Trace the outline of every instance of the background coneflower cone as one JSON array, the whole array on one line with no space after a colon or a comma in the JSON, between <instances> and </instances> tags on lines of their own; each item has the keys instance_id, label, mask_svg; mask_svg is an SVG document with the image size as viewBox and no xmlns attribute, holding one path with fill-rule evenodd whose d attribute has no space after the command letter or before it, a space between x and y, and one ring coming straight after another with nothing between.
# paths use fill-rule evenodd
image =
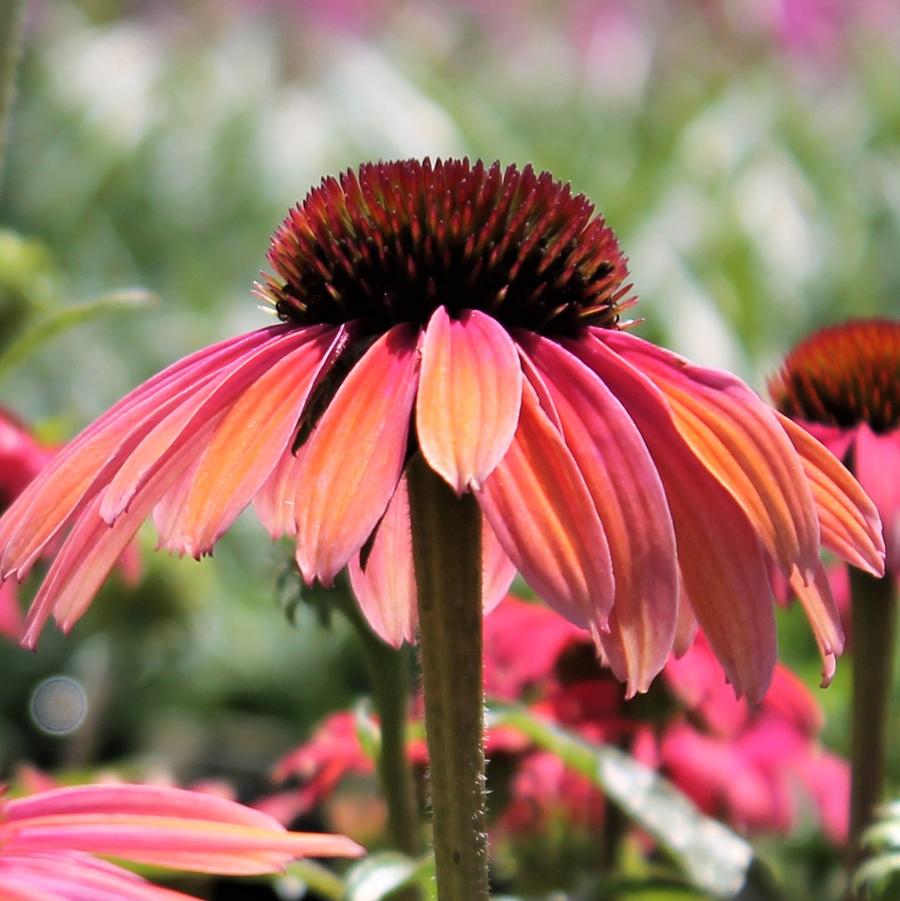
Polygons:
<instances>
[{"instance_id":1,"label":"background coneflower cone","mask_svg":"<svg viewBox=\"0 0 900 901\"><path fill-rule=\"evenodd\" d=\"M777 407L816 437L847 464L878 508L885 535L887 568L895 575L900 574L900 322L883 319L852 321L820 330L794 347L768 388Z\"/></svg>"},{"instance_id":2,"label":"background coneflower cone","mask_svg":"<svg viewBox=\"0 0 900 901\"><path fill-rule=\"evenodd\" d=\"M50 542L66 536L30 611L24 642L32 646L51 613L66 630L76 622L141 522L152 514L163 548L201 557L250 501L272 536L293 534L302 577L328 584L345 565L369 623L391 644L414 638L416 611L405 468L416 453L458 493L473 492L483 514L484 607L488 611L501 599L516 568L543 599L572 622L590 629L601 654L632 692L645 690L675 647L686 647L698 619L736 691L761 699L777 657L769 563L789 577L809 616L829 681L843 643L840 622L818 562L822 544L875 574L882 571L883 544L876 508L835 457L799 427L775 414L744 383L726 372L700 367L622 330L621 313L630 303L626 264L614 235L586 200L544 173L456 160L368 164L313 189L276 230L268 257L274 271L256 288L282 322L200 350L144 383L75 438L20 497L0 523L3 578L22 577Z\"/></svg>"}]
</instances>

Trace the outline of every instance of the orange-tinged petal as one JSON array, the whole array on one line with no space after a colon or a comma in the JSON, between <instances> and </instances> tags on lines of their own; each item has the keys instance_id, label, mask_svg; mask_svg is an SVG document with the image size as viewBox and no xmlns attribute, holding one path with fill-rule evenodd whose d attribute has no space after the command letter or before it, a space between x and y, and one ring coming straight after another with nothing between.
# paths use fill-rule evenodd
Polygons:
<instances>
[{"instance_id":1,"label":"orange-tinged petal","mask_svg":"<svg viewBox=\"0 0 900 901\"><path fill-rule=\"evenodd\" d=\"M679 431L704 464L730 492L748 516L767 549L788 576L796 565L807 580L811 580L818 564L819 530L812 495L796 453L778 425L774 412L740 380L729 373L695 365L674 354L626 333L596 333L606 344L647 375L665 395Z\"/></svg>"},{"instance_id":2,"label":"orange-tinged petal","mask_svg":"<svg viewBox=\"0 0 900 901\"><path fill-rule=\"evenodd\" d=\"M880 519L875 505L849 471L827 448L800 426L779 413L779 421L799 454L806 476L810 483L818 512L824 546L856 566L878 576L884 573L884 543Z\"/></svg>"},{"instance_id":3,"label":"orange-tinged petal","mask_svg":"<svg viewBox=\"0 0 900 901\"><path fill-rule=\"evenodd\" d=\"M503 549L487 521L483 519L481 548L482 554L482 589L483 611L485 615L489 615L506 596L516 573L516 568Z\"/></svg>"},{"instance_id":4,"label":"orange-tinged petal","mask_svg":"<svg viewBox=\"0 0 900 901\"><path fill-rule=\"evenodd\" d=\"M824 568L820 565L817 571L815 580L807 585L795 574L790 580L791 586L802 606L811 625L823 662L821 687L827 687L832 680L836 667L836 657L844 650L844 635L839 612L832 596L829 582Z\"/></svg>"},{"instance_id":5,"label":"orange-tinged petal","mask_svg":"<svg viewBox=\"0 0 900 901\"><path fill-rule=\"evenodd\" d=\"M378 527L363 570L360 554L349 562L349 571L353 590L372 629L389 644L398 648L404 641L413 642L418 622L417 595L412 548L407 485L404 477L400 483ZM515 568L501 547L486 521L482 522L482 589L484 615L489 614L506 595L515 574Z\"/></svg>"},{"instance_id":6,"label":"orange-tinged petal","mask_svg":"<svg viewBox=\"0 0 900 901\"><path fill-rule=\"evenodd\" d=\"M21 577L48 543L79 514L99 489L106 485L124 458L156 424L203 386L260 346L280 338L287 330L284 325L240 336L202 350L174 364L127 395L62 449L17 499L0 521L1 572L3 577L14 571Z\"/></svg>"},{"instance_id":7,"label":"orange-tinged petal","mask_svg":"<svg viewBox=\"0 0 900 901\"><path fill-rule=\"evenodd\" d=\"M504 328L491 317L477 310L464 310L456 320L450 318L444 307L438 307L429 321L421 346L422 360L420 383L416 407L416 424L420 449L429 466L441 475L458 494L483 483L504 456L513 438L518 420L522 387L522 374L515 346Z\"/></svg>"},{"instance_id":8,"label":"orange-tinged petal","mask_svg":"<svg viewBox=\"0 0 900 901\"><path fill-rule=\"evenodd\" d=\"M295 454L291 445L287 445L284 449L279 460L254 498L254 509L261 522L274 540L297 532L294 511L294 498L298 491L297 475L300 469L299 454Z\"/></svg>"},{"instance_id":9,"label":"orange-tinged petal","mask_svg":"<svg viewBox=\"0 0 900 901\"><path fill-rule=\"evenodd\" d=\"M399 647L404 641L413 642L417 625L417 595L412 554L412 542L407 485L405 478L400 481L384 515L378 526L364 569L357 555L349 563L351 585L369 625L383 640L394 647Z\"/></svg>"},{"instance_id":10,"label":"orange-tinged petal","mask_svg":"<svg viewBox=\"0 0 900 901\"><path fill-rule=\"evenodd\" d=\"M686 591L682 585L680 590L677 621L673 648L673 652L676 658L682 657L693 645L699 627Z\"/></svg>"},{"instance_id":11,"label":"orange-tinged petal","mask_svg":"<svg viewBox=\"0 0 900 901\"><path fill-rule=\"evenodd\" d=\"M328 585L367 539L385 511L400 478L406 454L411 412L417 387L419 358L415 333L409 325L397 325L377 340L351 370L329 405L305 446L301 448L297 474L297 494L294 499L297 530L296 560L306 581L316 578Z\"/></svg>"},{"instance_id":12,"label":"orange-tinged petal","mask_svg":"<svg viewBox=\"0 0 900 901\"><path fill-rule=\"evenodd\" d=\"M313 338L272 365L228 410L203 453L178 519L168 540L195 557L209 552L216 541L231 524L273 470L283 450L292 440L302 408L309 395L309 391L335 337L334 329Z\"/></svg>"},{"instance_id":13,"label":"orange-tinged petal","mask_svg":"<svg viewBox=\"0 0 900 901\"><path fill-rule=\"evenodd\" d=\"M246 355L235 365L202 389L198 389L192 397L157 425L124 460L104 493L101 514L110 524L121 514L153 473L189 439L195 430L221 411L240 403L248 392L254 393L257 408L266 404L274 416L279 400L287 396L294 400L293 385L279 386L278 392L272 375L273 369L286 380L291 366L283 362L286 356L298 362L301 385L308 389L308 384L302 377L303 363L314 366L326 351L336 331L319 326L285 333ZM269 390L264 401L259 395L257 387L261 381ZM240 407L246 416L247 401Z\"/></svg>"},{"instance_id":14,"label":"orange-tinged petal","mask_svg":"<svg viewBox=\"0 0 900 901\"><path fill-rule=\"evenodd\" d=\"M218 421L217 416L195 434L185 446L182 454L169 459L153 476L128 510L111 527L99 515L101 496L96 496L76 521L53 562L29 610L22 645L33 648L45 623L52 612L64 630L69 630L84 612L110 571L116 564L148 514L164 494L174 486L212 433Z\"/></svg>"},{"instance_id":15,"label":"orange-tinged petal","mask_svg":"<svg viewBox=\"0 0 900 901\"><path fill-rule=\"evenodd\" d=\"M625 407L643 437L663 481L675 529L679 563L685 588L695 614L736 692L746 693L753 703L762 699L770 681L777 656L772 594L769 583L765 554L754 528L737 502L688 446L675 425L666 398L648 377L608 347L604 342L569 342L568 347L598 374Z\"/></svg>"},{"instance_id":16,"label":"orange-tinged petal","mask_svg":"<svg viewBox=\"0 0 900 901\"><path fill-rule=\"evenodd\" d=\"M594 624L601 632L606 630L615 595L614 579L605 536L585 482L572 455L540 406L535 390L525 382L518 430L507 455L476 494L486 518L500 545L529 584L552 606L577 625Z\"/></svg>"},{"instance_id":17,"label":"orange-tinged petal","mask_svg":"<svg viewBox=\"0 0 900 901\"><path fill-rule=\"evenodd\" d=\"M663 668L672 649L678 609L679 578L674 530L662 482L645 444L629 414L601 380L577 358L552 341L535 337L524 342L524 350L538 367L551 394L562 425L564 438L585 480L609 544L616 589L609 636L600 636L606 658L618 679L629 682L629 696L647 689L654 676Z\"/></svg>"}]
</instances>

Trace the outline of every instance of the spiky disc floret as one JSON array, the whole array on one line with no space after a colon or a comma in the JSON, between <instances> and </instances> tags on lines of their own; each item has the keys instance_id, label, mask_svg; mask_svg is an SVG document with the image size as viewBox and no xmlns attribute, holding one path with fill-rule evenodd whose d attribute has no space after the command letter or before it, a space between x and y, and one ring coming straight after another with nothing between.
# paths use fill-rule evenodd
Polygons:
<instances>
[{"instance_id":1,"label":"spiky disc floret","mask_svg":"<svg viewBox=\"0 0 900 901\"><path fill-rule=\"evenodd\" d=\"M402 321L424 324L441 304L452 314L463 309L481 309L510 327L520 326L547 334L575 334L585 325L616 327L626 293L627 266L616 238L583 195L573 195L569 187L527 166L521 170L460 160L427 160L364 164L358 171L348 170L339 179L327 178L290 212L272 238L268 258L275 272L256 287L258 295L274 305L281 319L305 325L357 320L365 332L376 333Z\"/></svg>"},{"instance_id":2,"label":"spiky disc floret","mask_svg":"<svg viewBox=\"0 0 900 901\"><path fill-rule=\"evenodd\" d=\"M778 408L790 417L843 427L867 423L877 434L900 428L900 322L885 320L868 320L851 322L821 330L796 346L786 359L780 372L770 382L770 392Z\"/></svg>"}]
</instances>

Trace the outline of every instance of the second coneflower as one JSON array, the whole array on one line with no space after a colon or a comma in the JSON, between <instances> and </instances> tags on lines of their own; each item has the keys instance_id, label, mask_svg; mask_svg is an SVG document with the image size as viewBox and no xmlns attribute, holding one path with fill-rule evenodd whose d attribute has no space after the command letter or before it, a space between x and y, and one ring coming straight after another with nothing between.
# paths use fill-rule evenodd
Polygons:
<instances>
[{"instance_id":1,"label":"second coneflower","mask_svg":"<svg viewBox=\"0 0 900 901\"><path fill-rule=\"evenodd\" d=\"M853 630L852 776L850 822L851 863L859 857L861 834L872 821L883 792L886 761L897 612L895 580L900 574L900 322L882 319L854 321L822 329L798 344L787 356L780 372L770 382L770 391L779 409L799 425L785 419L785 425L800 434L811 433L846 463L875 502L883 522L888 576L873 579L870 568L847 546L843 555L856 569L850 569L851 611Z\"/></svg>"},{"instance_id":2,"label":"second coneflower","mask_svg":"<svg viewBox=\"0 0 900 901\"><path fill-rule=\"evenodd\" d=\"M437 695L480 697L480 611L447 613L445 599L475 593L487 608L500 600L516 567L547 604L592 633L600 652L631 692L645 690L696 615L735 689L758 701L769 683L777 652L768 565L773 561L800 590L830 675L842 641L839 619L818 572L821 542L881 572L883 550L876 509L836 459L821 446L788 429L743 382L724 372L698 367L622 330L620 315L630 302L626 263L614 235L587 200L544 173L456 161L370 164L325 181L289 214L273 238L268 258L274 271L257 289L282 322L199 351L139 387L76 438L0 520L3 578L23 575L50 541L67 534L30 612L25 641L31 646L51 613L66 629L77 620L139 524L152 513L163 547L198 557L205 554L251 500L272 535L295 534L297 563L305 579L329 583L348 563L361 605L374 628L393 643L413 636L419 616L427 701L437 710ZM449 660L433 670L444 688L429 692L429 616L449 616L433 652L469 653L479 665L463 679ZM460 897L482 897L478 886L464 877ZM432 790L439 790L432 752Z\"/></svg>"}]
</instances>

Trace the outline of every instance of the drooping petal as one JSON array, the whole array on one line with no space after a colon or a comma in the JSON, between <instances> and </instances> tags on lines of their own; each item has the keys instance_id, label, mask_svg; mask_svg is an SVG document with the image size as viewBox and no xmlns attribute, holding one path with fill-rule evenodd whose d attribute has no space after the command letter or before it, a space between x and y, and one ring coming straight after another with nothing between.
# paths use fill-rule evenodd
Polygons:
<instances>
[{"instance_id":1,"label":"drooping petal","mask_svg":"<svg viewBox=\"0 0 900 901\"><path fill-rule=\"evenodd\" d=\"M522 374L516 349L506 330L491 317L477 310L465 310L454 320L442 305L433 314L424 333L420 383L416 407L416 422L419 445L426 462L447 481L457 494L483 483L504 456L513 438L518 420L522 387Z\"/></svg>"},{"instance_id":2,"label":"drooping petal","mask_svg":"<svg viewBox=\"0 0 900 901\"><path fill-rule=\"evenodd\" d=\"M237 406L237 421L248 416L248 410L256 409L268 413L270 417L254 419L253 426L258 429L264 420L271 430L273 420L284 428L285 413L283 407L278 415L280 402L289 409L297 406L297 393L305 399L311 376L334 337L335 329L313 327L285 333L242 358L239 363L203 389L195 392L194 396L157 425L122 463L106 490L101 508L101 516L111 523L121 514L153 473L190 438L194 431L222 410ZM248 427L237 440L233 416L224 439L231 439L234 456L239 456L247 441L253 439L254 431ZM219 491L216 496L221 500L230 499L228 491ZM260 457L271 453L271 448L262 446ZM299 391L291 380L295 377L300 383Z\"/></svg>"},{"instance_id":3,"label":"drooping petal","mask_svg":"<svg viewBox=\"0 0 900 901\"><path fill-rule=\"evenodd\" d=\"M298 490L297 476L300 469L299 455L294 453L290 443L284 449L279 460L254 498L254 509L261 522L273 539L296 534L296 523L294 511L294 498Z\"/></svg>"},{"instance_id":4,"label":"drooping petal","mask_svg":"<svg viewBox=\"0 0 900 901\"><path fill-rule=\"evenodd\" d=\"M220 417L216 417L195 434L185 446L181 455L171 458L153 476L127 511L110 527L99 514L101 496L96 496L78 518L54 560L29 610L22 642L25 647L33 648L45 623L52 612L64 630L70 629L85 610L153 507L167 491L173 487L210 437Z\"/></svg>"},{"instance_id":5,"label":"drooping petal","mask_svg":"<svg viewBox=\"0 0 900 901\"><path fill-rule=\"evenodd\" d=\"M693 646L699 626L685 589L682 583L680 590L677 620L673 648L674 657L681 658Z\"/></svg>"},{"instance_id":6,"label":"drooping petal","mask_svg":"<svg viewBox=\"0 0 900 901\"><path fill-rule=\"evenodd\" d=\"M860 483L873 501L881 517L885 546L887 569L895 574L900 573L900 428L885 434L876 434L864 423L858 429L853 451L854 459L854 471Z\"/></svg>"},{"instance_id":7,"label":"drooping petal","mask_svg":"<svg viewBox=\"0 0 900 901\"><path fill-rule=\"evenodd\" d=\"M169 540L194 557L208 552L261 486L274 468L284 448L291 442L301 410L309 395L309 391L335 337L333 329L311 339L270 366L228 410L203 454Z\"/></svg>"},{"instance_id":8,"label":"drooping petal","mask_svg":"<svg viewBox=\"0 0 900 901\"><path fill-rule=\"evenodd\" d=\"M776 645L773 600L768 578L765 555L756 531L739 505L696 455L677 429L665 397L648 377L599 340L570 341L565 345L597 373L624 406L641 433L661 477L673 519L681 573L693 610L737 693L746 692L751 701L759 701L766 692L776 660Z\"/></svg>"},{"instance_id":9,"label":"drooping petal","mask_svg":"<svg viewBox=\"0 0 900 901\"><path fill-rule=\"evenodd\" d=\"M284 334L289 330L287 326L276 326L243 335L204 349L176 363L134 390L89 426L56 455L38 477L23 492L0 521L1 572L3 577L14 571L20 578L51 540L81 511L100 488L107 484L121 461L155 425L204 384L230 368L244 355Z\"/></svg>"},{"instance_id":10,"label":"drooping petal","mask_svg":"<svg viewBox=\"0 0 900 901\"><path fill-rule=\"evenodd\" d=\"M414 642L418 621L416 588L406 479L402 478L379 526L363 569L360 554L350 560L349 571L353 590L372 629L387 643L398 648L403 641ZM482 590L484 615L488 615L506 595L515 574L515 568L499 544L487 522L482 521Z\"/></svg>"},{"instance_id":11,"label":"drooping petal","mask_svg":"<svg viewBox=\"0 0 900 901\"><path fill-rule=\"evenodd\" d=\"M778 414L779 421L798 453L811 486L819 517L823 545L856 566L878 576L884 573L884 543L880 519L875 505L844 465L825 447L804 429L782 414Z\"/></svg>"},{"instance_id":12,"label":"drooping petal","mask_svg":"<svg viewBox=\"0 0 900 901\"><path fill-rule=\"evenodd\" d=\"M616 677L629 684L629 695L646 690L655 675L662 669L672 649L678 608L679 578L674 530L661 480L640 433L620 402L591 370L555 342L535 337L524 340L524 350L540 370L561 421L565 441L584 478L609 543L616 589L609 636L601 636L604 652Z\"/></svg>"},{"instance_id":13,"label":"drooping petal","mask_svg":"<svg viewBox=\"0 0 900 901\"><path fill-rule=\"evenodd\" d=\"M518 430L507 455L476 494L487 521L503 549L526 580L548 603L577 625L585 626L592 622L600 631L606 631L615 596L615 586L606 538L584 480L572 455L546 415L541 410L535 390L525 382Z\"/></svg>"},{"instance_id":14,"label":"drooping petal","mask_svg":"<svg viewBox=\"0 0 900 901\"><path fill-rule=\"evenodd\" d=\"M400 478L406 454L411 412L418 382L418 356L415 332L407 325L397 325L377 340L351 370L329 405L305 446L300 451L300 460L296 476L299 489L294 499L297 530L297 562L308 583L316 578L327 585L367 539L385 511Z\"/></svg>"},{"instance_id":15,"label":"drooping petal","mask_svg":"<svg viewBox=\"0 0 900 901\"><path fill-rule=\"evenodd\" d=\"M394 647L399 647L404 641L413 642L417 625L417 596L412 554L412 542L407 485L404 477L400 482L380 522L364 568L358 555L350 560L349 569L351 585L369 625L383 640Z\"/></svg>"},{"instance_id":16,"label":"drooping petal","mask_svg":"<svg viewBox=\"0 0 900 901\"><path fill-rule=\"evenodd\" d=\"M839 611L833 598L829 582L824 568L820 565L817 571L815 580L807 585L795 574L790 580L791 587L803 607L809 621L821 655L823 668L821 684L823 688L828 686L832 680L836 667L836 656L841 654L844 648L844 634Z\"/></svg>"},{"instance_id":17,"label":"drooping petal","mask_svg":"<svg viewBox=\"0 0 900 901\"><path fill-rule=\"evenodd\" d=\"M595 330L596 336L649 377L665 395L677 427L695 454L729 491L747 515L772 557L777 560L787 576L796 565L809 582L818 564L819 532L813 499L800 462L770 408L740 380L725 371L696 366L670 352L627 333Z\"/></svg>"},{"instance_id":18,"label":"drooping petal","mask_svg":"<svg viewBox=\"0 0 900 901\"><path fill-rule=\"evenodd\" d=\"M487 521L483 519L482 526L482 595L484 616L489 615L507 595L516 573L514 565L503 549Z\"/></svg>"}]
</instances>

